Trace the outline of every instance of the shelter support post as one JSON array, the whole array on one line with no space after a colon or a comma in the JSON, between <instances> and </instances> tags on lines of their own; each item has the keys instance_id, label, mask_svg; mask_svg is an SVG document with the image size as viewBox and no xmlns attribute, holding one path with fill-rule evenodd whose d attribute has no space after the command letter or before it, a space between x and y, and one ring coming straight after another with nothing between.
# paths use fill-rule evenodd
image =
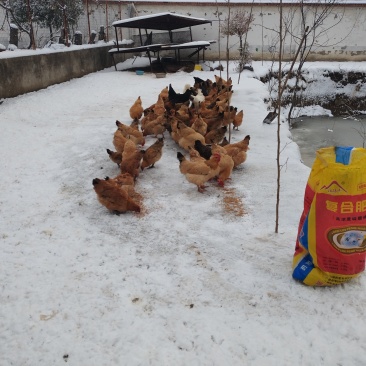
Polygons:
<instances>
[{"instance_id":1,"label":"shelter support post","mask_svg":"<svg viewBox=\"0 0 366 366\"><path fill-rule=\"evenodd\" d=\"M151 58L150 50L147 50L147 54L149 59L150 67L151 72L153 72L153 70Z\"/></svg>"},{"instance_id":2,"label":"shelter support post","mask_svg":"<svg viewBox=\"0 0 366 366\"><path fill-rule=\"evenodd\" d=\"M116 62L115 61L114 54L110 55L112 56L112 60L116 71L117 71Z\"/></svg>"},{"instance_id":3,"label":"shelter support post","mask_svg":"<svg viewBox=\"0 0 366 366\"><path fill-rule=\"evenodd\" d=\"M117 48L119 52L119 46L118 37L117 28L115 27L116 42Z\"/></svg>"},{"instance_id":4,"label":"shelter support post","mask_svg":"<svg viewBox=\"0 0 366 366\"><path fill-rule=\"evenodd\" d=\"M143 44L142 39L141 28L139 28L139 33L140 43L141 47Z\"/></svg>"}]
</instances>

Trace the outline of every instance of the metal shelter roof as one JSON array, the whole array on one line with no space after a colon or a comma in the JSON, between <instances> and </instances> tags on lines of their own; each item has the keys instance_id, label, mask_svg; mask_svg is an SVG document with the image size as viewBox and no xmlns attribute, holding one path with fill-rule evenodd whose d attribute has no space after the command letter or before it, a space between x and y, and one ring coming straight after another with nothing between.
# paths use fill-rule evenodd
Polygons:
<instances>
[{"instance_id":1,"label":"metal shelter roof","mask_svg":"<svg viewBox=\"0 0 366 366\"><path fill-rule=\"evenodd\" d=\"M144 29L163 30L170 31L183 28L210 23L211 24L212 22L203 18L199 18L191 17L169 12L155 14L130 18L113 22L113 27L134 28Z\"/></svg>"}]
</instances>

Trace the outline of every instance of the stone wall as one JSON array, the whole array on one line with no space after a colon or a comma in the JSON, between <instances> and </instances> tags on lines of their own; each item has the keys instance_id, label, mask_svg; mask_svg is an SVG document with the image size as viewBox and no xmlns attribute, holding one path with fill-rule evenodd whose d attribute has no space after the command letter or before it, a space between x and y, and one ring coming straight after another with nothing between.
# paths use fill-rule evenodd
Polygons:
<instances>
[{"instance_id":1,"label":"stone wall","mask_svg":"<svg viewBox=\"0 0 366 366\"><path fill-rule=\"evenodd\" d=\"M18 57L4 58L0 58L0 73L1 77L0 90L0 99L14 97L29 92L40 90L54 84L61 83L112 66L112 59L108 52L111 46L91 46L86 48L65 50Z\"/></svg>"}]
</instances>

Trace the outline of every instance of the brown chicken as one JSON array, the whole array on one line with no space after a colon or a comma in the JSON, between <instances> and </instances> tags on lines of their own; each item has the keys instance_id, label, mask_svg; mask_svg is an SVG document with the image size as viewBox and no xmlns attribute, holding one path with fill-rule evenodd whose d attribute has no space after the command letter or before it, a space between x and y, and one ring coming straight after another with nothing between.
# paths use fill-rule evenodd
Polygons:
<instances>
[{"instance_id":1,"label":"brown chicken","mask_svg":"<svg viewBox=\"0 0 366 366\"><path fill-rule=\"evenodd\" d=\"M221 87L219 85L218 88L217 95L219 96L225 93L232 91L233 86L231 85L226 85L222 84Z\"/></svg>"},{"instance_id":2,"label":"brown chicken","mask_svg":"<svg viewBox=\"0 0 366 366\"><path fill-rule=\"evenodd\" d=\"M192 124L190 122L192 117L191 112L188 106L182 104L180 108L176 110L175 115L178 119L188 125Z\"/></svg>"},{"instance_id":3,"label":"brown chicken","mask_svg":"<svg viewBox=\"0 0 366 366\"><path fill-rule=\"evenodd\" d=\"M199 108L198 113L200 115L204 118L209 118L216 117L219 113L218 106L214 105L212 108L208 108L204 103L201 103Z\"/></svg>"},{"instance_id":4,"label":"brown chicken","mask_svg":"<svg viewBox=\"0 0 366 366\"><path fill-rule=\"evenodd\" d=\"M180 171L186 178L189 182L196 185L200 193L203 193L206 187L204 184L209 180L216 176L219 172L219 163L221 158L219 154L213 154L209 160L199 161L190 161L185 158L184 155L178 152L177 157L180 163L179 167Z\"/></svg>"},{"instance_id":5,"label":"brown chicken","mask_svg":"<svg viewBox=\"0 0 366 366\"><path fill-rule=\"evenodd\" d=\"M231 174L234 167L234 162L231 156L228 155L224 147L218 146L220 145L213 144L212 147L212 153L215 154L220 154L221 158L219 164L219 168L220 168L217 181L220 186L223 187L226 180L229 179Z\"/></svg>"},{"instance_id":6,"label":"brown chicken","mask_svg":"<svg viewBox=\"0 0 366 366\"><path fill-rule=\"evenodd\" d=\"M180 123L180 121L176 118L174 116L170 115L169 117L168 115L168 122L167 122L170 126L170 134L173 140L178 144L178 142L180 138L180 136L178 128L178 123Z\"/></svg>"},{"instance_id":7,"label":"brown chicken","mask_svg":"<svg viewBox=\"0 0 366 366\"><path fill-rule=\"evenodd\" d=\"M142 195L136 191L134 185L135 185L135 181L133 176L132 176L128 173L122 173L117 176L113 178L109 178L111 182L112 181L118 185L118 186L126 191L131 199L133 199L137 204L141 206L141 203L143 199Z\"/></svg>"},{"instance_id":8,"label":"brown chicken","mask_svg":"<svg viewBox=\"0 0 366 366\"><path fill-rule=\"evenodd\" d=\"M226 126L233 122L237 112L237 108L232 106L229 107L228 106L224 112L224 125Z\"/></svg>"},{"instance_id":9,"label":"brown chicken","mask_svg":"<svg viewBox=\"0 0 366 366\"><path fill-rule=\"evenodd\" d=\"M177 126L179 138L178 142L179 146L188 151L190 147L194 147L194 144L196 140L200 140L203 144L205 140L205 139L201 134L197 132L192 128L187 126L183 123L179 121Z\"/></svg>"},{"instance_id":10,"label":"brown chicken","mask_svg":"<svg viewBox=\"0 0 366 366\"><path fill-rule=\"evenodd\" d=\"M207 109L211 109L211 110L216 108L218 111L219 107L216 105L216 101L217 95L213 101L208 101L208 99L205 103L207 107Z\"/></svg>"},{"instance_id":11,"label":"brown chicken","mask_svg":"<svg viewBox=\"0 0 366 366\"><path fill-rule=\"evenodd\" d=\"M140 122L141 126L141 130L143 131L146 125L150 122L156 119L158 116L154 113L153 108L148 108L144 110L144 115L141 120Z\"/></svg>"},{"instance_id":12,"label":"brown chicken","mask_svg":"<svg viewBox=\"0 0 366 366\"><path fill-rule=\"evenodd\" d=\"M117 213L123 213L129 211L140 212L140 207L135 201L131 199L126 191L118 186L117 184L109 179L103 180L95 178L92 182L99 201L103 205L112 212Z\"/></svg>"},{"instance_id":13,"label":"brown chicken","mask_svg":"<svg viewBox=\"0 0 366 366\"><path fill-rule=\"evenodd\" d=\"M106 149L107 152L109 156L110 160L117 164L119 166L120 166L122 159L122 152L120 152L116 151L116 152L109 149Z\"/></svg>"},{"instance_id":14,"label":"brown chicken","mask_svg":"<svg viewBox=\"0 0 366 366\"><path fill-rule=\"evenodd\" d=\"M154 164L161 159L162 155L162 151L164 144L164 140L163 138L159 138L156 142L149 147L143 154L143 159L141 165L141 170L142 170L148 167L150 168L154 167Z\"/></svg>"},{"instance_id":15,"label":"brown chicken","mask_svg":"<svg viewBox=\"0 0 366 366\"><path fill-rule=\"evenodd\" d=\"M133 176L128 173L122 173L117 176L113 178L108 178L122 188L127 189L125 190L130 191L130 188L128 187L134 187L135 182Z\"/></svg>"},{"instance_id":16,"label":"brown chicken","mask_svg":"<svg viewBox=\"0 0 366 366\"><path fill-rule=\"evenodd\" d=\"M224 90L223 90L219 93L218 94L216 100L216 105L224 104L224 102L230 102L233 94L234 92L232 89L232 87L228 88L230 89Z\"/></svg>"},{"instance_id":17,"label":"brown chicken","mask_svg":"<svg viewBox=\"0 0 366 366\"><path fill-rule=\"evenodd\" d=\"M125 144L124 149L122 155L122 161L120 165L121 173L128 173L136 179L139 174L139 170L141 161L143 156L143 152L137 148L136 144L131 140L127 140Z\"/></svg>"},{"instance_id":18,"label":"brown chicken","mask_svg":"<svg viewBox=\"0 0 366 366\"><path fill-rule=\"evenodd\" d=\"M243 121L243 119L244 113L242 109L240 112L237 112L233 120L233 129L235 130L239 130L239 125L240 127Z\"/></svg>"},{"instance_id":19,"label":"brown chicken","mask_svg":"<svg viewBox=\"0 0 366 366\"><path fill-rule=\"evenodd\" d=\"M207 124L203 119L202 117L197 115L193 120L193 122L191 126L195 131L199 133L204 137L207 132Z\"/></svg>"},{"instance_id":20,"label":"brown chicken","mask_svg":"<svg viewBox=\"0 0 366 366\"><path fill-rule=\"evenodd\" d=\"M214 143L218 144L222 141L225 136L227 129L226 125L216 130L212 130L206 134L204 139L206 144L210 144Z\"/></svg>"},{"instance_id":21,"label":"brown chicken","mask_svg":"<svg viewBox=\"0 0 366 366\"><path fill-rule=\"evenodd\" d=\"M228 106L229 106L230 102L226 99L221 100L217 99L216 103L215 103L218 108L219 112L222 112L226 111Z\"/></svg>"},{"instance_id":22,"label":"brown chicken","mask_svg":"<svg viewBox=\"0 0 366 366\"><path fill-rule=\"evenodd\" d=\"M158 138L158 135L164 135L164 133L166 129L165 123L167 119L166 118L165 114L159 116L155 119L145 124L143 131L143 136L153 135Z\"/></svg>"},{"instance_id":23,"label":"brown chicken","mask_svg":"<svg viewBox=\"0 0 366 366\"><path fill-rule=\"evenodd\" d=\"M223 87L228 87L232 85L232 80L230 76L229 79L227 81L221 77L220 77L216 75L214 75L216 84L218 87L225 86Z\"/></svg>"},{"instance_id":24,"label":"brown chicken","mask_svg":"<svg viewBox=\"0 0 366 366\"><path fill-rule=\"evenodd\" d=\"M164 102L168 99L169 91L169 89L167 85L159 94L159 98L160 97L162 98Z\"/></svg>"},{"instance_id":25,"label":"brown chicken","mask_svg":"<svg viewBox=\"0 0 366 366\"><path fill-rule=\"evenodd\" d=\"M207 104L213 101L217 101L216 100L218 93L218 87L216 83L214 83L211 88L209 93L208 94L205 98L205 103L203 104Z\"/></svg>"},{"instance_id":26,"label":"brown chicken","mask_svg":"<svg viewBox=\"0 0 366 366\"><path fill-rule=\"evenodd\" d=\"M139 124L140 126L139 120L133 120L130 125L130 127L138 131L139 131Z\"/></svg>"},{"instance_id":27,"label":"brown chicken","mask_svg":"<svg viewBox=\"0 0 366 366\"><path fill-rule=\"evenodd\" d=\"M130 117L134 120L138 120L142 117L143 113L143 110L142 103L140 95L131 107L129 111L130 115Z\"/></svg>"},{"instance_id":28,"label":"brown chicken","mask_svg":"<svg viewBox=\"0 0 366 366\"><path fill-rule=\"evenodd\" d=\"M158 100L155 104L153 108L154 113L158 116L163 115L166 111L164 103L163 98L159 96Z\"/></svg>"},{"instance_id":29,"label":"brown chicken","mask_svg":"<svg viewBox=\"0 0 366 366\"><path fill-rule=\"evenodd\" d=\"M241 164L245 162L247 158L247 151L249 148L250 135L247 135L243 140L237 143L225 145L224 148L227 152L232 158L234 162L234 168Z\"/></svg>"},{"instance_id":30,"label":"brown chicken","mask_svg":"<svg viewBox=\"0 0 366 366\"><path fill-rule=\"evenodd\" d=\"M143 133L137 129L130 126L124 124L117 120L116 123L117 127L122 133L126 138L130 139L136 143L134 144L142 145L142 147L145 143L145 140L143 136Z\"/></svg>"},{"instance_id":31,"label":"brown chicken","mask_svg":"<svg viewBox=\"0 0 366 366\"><path fill-rule=\"evenodd\" d=\"M209 132L213 130L216 130L222 127L224 123L224 112L220 112L219 114L214 117L204 118L204 120L207 124L207 132Z\"/></svg>"},{"instance_id":32,"label":"brown chicken","mask_svg":"<svg viewBox=\"0 0 366 366\"><path fill-rule=\"evenodd\" d=\"M128 140L119 129L117 129L114 134L113 139L113 145L114 145L117 152L123 152L126 141Z\"/></svg>"}]
</instances>

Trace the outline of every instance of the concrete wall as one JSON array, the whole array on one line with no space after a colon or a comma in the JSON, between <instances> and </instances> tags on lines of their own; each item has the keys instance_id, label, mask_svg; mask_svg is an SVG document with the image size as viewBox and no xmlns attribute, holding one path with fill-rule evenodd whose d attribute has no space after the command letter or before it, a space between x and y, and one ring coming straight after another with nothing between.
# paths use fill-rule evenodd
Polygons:
<instances>
[{"instance_id":1,"label":"concrete wall","mask_svg":"<svg viewBox=\"0 0 366 366\"><path fill-rule=\"evenodd\" d=\"M226 39L219 35L219 25L228 16L228 2L210 0L194 2L174 1L175 2L140 0L131 1L123 0L108 0L108 10L106 11L106 0L101 0L97 3L89 1L90 19L90 29L98 31L100 26L105 26L108 42L116 38L115 30L112 25L113 21L127 18L133 15L140 16L169 11L191 16L199 17L211 20L213 25L196 26L192 28L193 40L218 40L204 53L207 60L226 59ZM329 13L325 20L320 24L316 32L316 41L309 56L309 61L366 61L366 39L365 35L366 13L366 2L358 0L344 2L340 1L331 6L332 2L321 0L318 5L305 2L306 25L312 25L313 17L319 14L324 8L321 4L328 3ZM248 35L248 42L254 60L271 60L273 56L271 51L278 48L279 9L277 5L270 2L246 0L242 2L234 1L230 3L231 13L240 10L252 11L255 19ZM295 54L301 31L302 24L299 2L294 0L292 4L287 2L283 5L284 19L291 34L286 36L284 48L288 60ZM70 32L79 31L83 34L83 43L88 43L88 19L86 13L79 19L78 25ZM43 47L48 39L48 29L36 28L36 39L39 47ZM230 54L232 58L238 58L239 39L233 36L229 39ZM0 29L0 42L7 46L9 41L9 25L5 23ZM118 35L119 39L130 39L137 34L136 30L126 29L118 29ZM26 47L29 43L29 37L23 33L21 38L20 47ZM5 17L4 10L0 8L0 20ZM134 10L132 15L130 10L132 2ZM310 44L311 38L306 43Z\"/></svg>"},{"instance_id":2,"label":"concrete wall","mask_svg":"<svg viewBox=\"0 0 366 366\"><path fill-rule=\"evenodd\" d=\"M308 58L309 61L366 61L366 39L365 35L366 13L366 3L361 1L352 3L340 1L331 6L329 1L322 0L318 3L327 4L328 6L310 4L305 6L306 25L312 26L314 18L325 9L329 12L326 18L317 28L315 32L316 39ZM168 11L190 16L204 18L212 21L212 25L208 24L200 26L192 27L193 40L216 40L205 53L205 58L209 60L226 59L226 38L219 35L219 25L228 15L228 7L227 2L199 1L195 3L180 1L169 2L137 0L133 1L137 16L143 16ZM270 2L248 1L236 2L230 2L231 14L239 10L252 11L255 19L248 34L248 41L253 60L273 60L272 49L278 50L279 6ZM283 8L285 23L291 33L286 36L284 47L285 59L291 59L294 55L302 33L302 22L299 1L294 0L293 4L285 2ZM128 1L117 1L109 0L108 4L110 25L114 20L129 18ZM97 28L97 24L105 24L105 13L97 11L93 4L92 27ZM229 40L230 54L231 58L238 58L239 38L233 35ZM128 39L137 34L135 30L122 29L119 38ZM114 30L110 28L109 35L110 40L115 38ZM308 46L312 41L311 36L307 41Z\"/></svg>"},{"instance_id":3,"label":"concrete wall","mask_svg":"<svg viewBox=\"0 0 366 366\"><path fill-rule=\"evenodd\" d=\"M331 7L311 5L306 5L305 9L306 25L312 26L314 22L314 17L318 17L323 10L329 11L327 16L314 32L315 40L308 58L309 61L366 61L366 39L365 35L366 13L366 4L349 5L340 2ZM212 25L208 24L200 26L192 27L193 40L217 40L218 42L211 45L205 53L205 58L209 60L226 59L226 37L219 36L219 25L228 15L228 4L216 4L210 1L200 2L192 8L192 3L174 2L164 5L141 0L134 3L138 16L148 15L164 11L176 12L183 15L188 15L212 20ZM254 19L247 41L250 47L250 51L254 60L273 60L272 49L278 52L279 44L278 32L280 21L278 4L240 3L233 2L230 6L232 15L239 10L252 11ZM302 27L301 10L298 3L294 2L293 4L283 4L284 19L289 32L286 37L284 43L285 59L290 60L295 55L298 44L302 34ZM239 38L232 35L229 40L230 58L239 58ZM309 46L313 41L310 36L307 42Z\"/></svg>"},{"instance_id":4,"label":"concrete wall","mask_svg":"<svg viewBox=\"0 0 366 366\"><path fill-rule=\"evenodd\" d=\"M108 52L111 46L92 46L89 48L82 48L78 50L74 48L65 51L57 52L34 54L28 56L5 58L0 58L0 73L1 77L0 84L0 98L8 98L17 96L21 94L46 88L51 85L64 82L112 66L112 59Z\"/></svg>"}]
</instances>

